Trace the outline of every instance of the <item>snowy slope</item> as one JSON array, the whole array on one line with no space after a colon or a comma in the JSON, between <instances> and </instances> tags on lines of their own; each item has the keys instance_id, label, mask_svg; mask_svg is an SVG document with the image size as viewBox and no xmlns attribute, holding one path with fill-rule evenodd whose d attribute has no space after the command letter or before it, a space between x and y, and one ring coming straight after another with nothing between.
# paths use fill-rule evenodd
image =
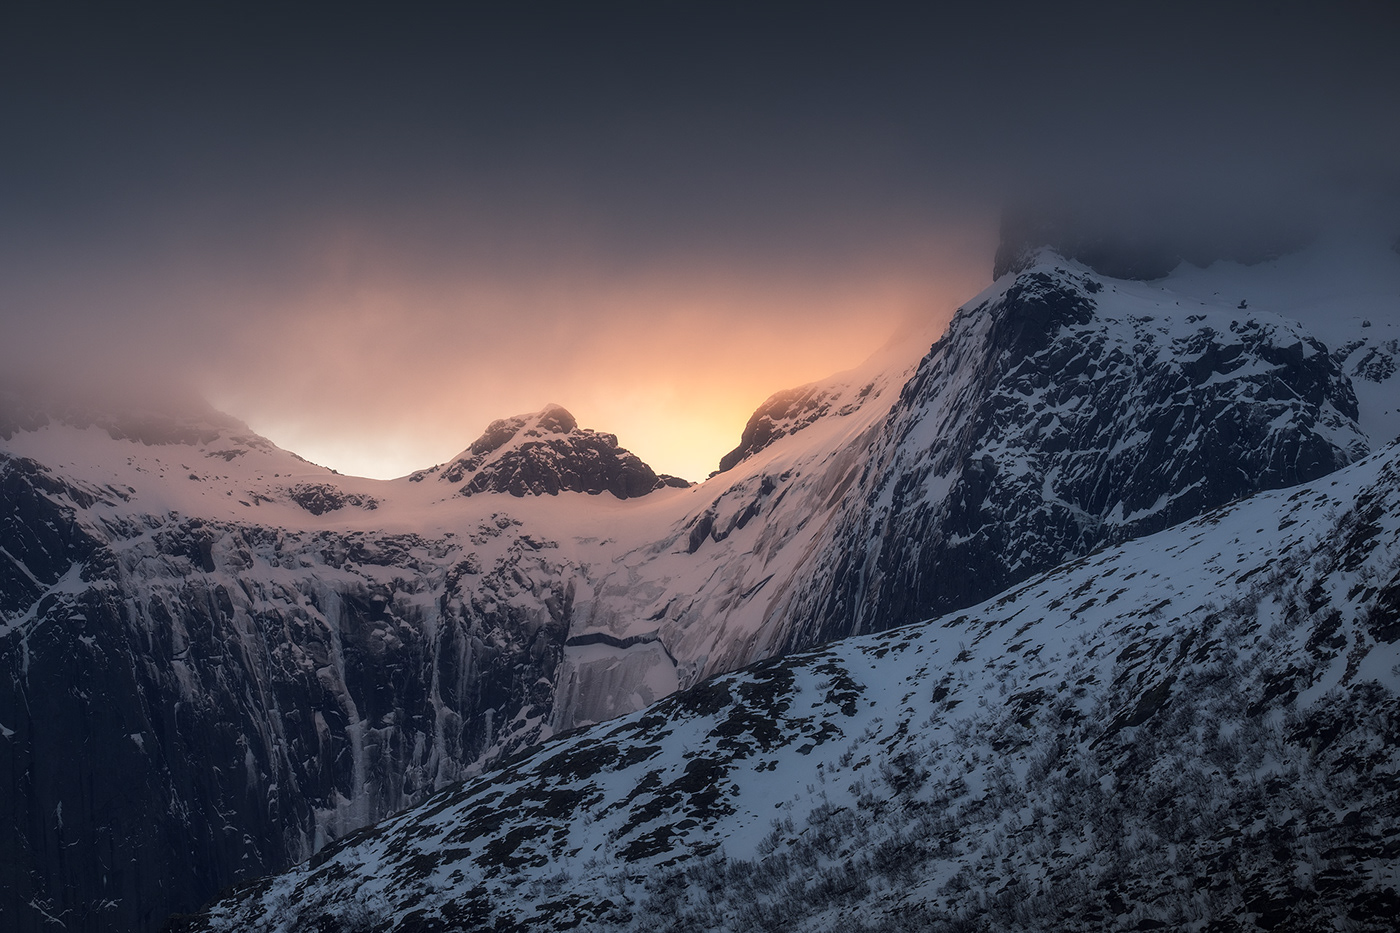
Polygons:
<instances>
[{"instance_id":1,"label":"snowy slope","mask_svg":"<svg viewBox=\"0 0 1400 933\"><path fill-rule=\"evenodd\" d=\"M645 929L1272 929L1390 929L1400 884L1400 756L1400 448L1393 447L1317 483L1253 497L1191 522L1067 564L964 612L712 678L645 711L559 739L338 844L291 873L248 887L180 929L237 930Z\"/></svg>"},{"instance_id":2,"label":"snowy slope","mask_svg":"<svg viewBox=\"0 0 1400 933\"><path fill-rule=\"evenodd\" d=\"M756 641L774 621L774 608L792 587L802 585L811 557L824 545L828 525L862 469L870 444L927 344L915 337L894 343L854 370L770 398L756 413L737 452L746 454L726 470L668 502L675 505L668 524L655 527L651 537L636 539L609 564L596 567L597 579L590 601L580 600L559 684L562 701L555 713L556 728L565 729L638 708L624 703L636 678L664 678L686 686L717 670L728 670L768 654Z\"/></svg>"}]
</instances>

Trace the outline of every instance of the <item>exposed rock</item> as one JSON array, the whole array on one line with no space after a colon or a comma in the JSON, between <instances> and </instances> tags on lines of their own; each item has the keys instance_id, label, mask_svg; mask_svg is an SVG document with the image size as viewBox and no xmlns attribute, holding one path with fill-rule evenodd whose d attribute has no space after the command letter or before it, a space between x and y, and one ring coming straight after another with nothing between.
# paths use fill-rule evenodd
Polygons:
<instances>
[{"instance_id":1,"label":"exposed rock","mask_svg":"<svg viewBox=\"0 0 1400 933\"><path fill-rule=\"evenodd\" d=\"M374 497L355 494L347 494L331 484L299 484L289 491L290 498L313 515L321 515L327 512L339 510L348 505L372 511L378 507L378 502Z\"/></svg>"},{"instance_id":2,"label":"exposed rock","mask_svg":"<svg viewBox=\"0 0 1400 933\"><path fill-rule=\"evenodd\" d=\"M595 495L607 492L621 499L643 496L665 486L689 485L674 477L661 478L633 453L619 446L616 435L578 428L575 418L561 406L551 405L540 412L496 421L462 455L443 467L438 479L451 483L464 483L461 494L506 493L518 497L578 492ZM410 478L420 481L427 475L426 471Z\"/></svg>"},{"instance_id":3,"label":"exposed rock","mask_svg":"<svg viewBox=\"0 0 1400 933\"><path fill-rule=\"evenodd\" d=\"M595 495L608 491L620 499L642 496L658 488L659 480L654 471L634 455L618 446L615 435L576 430L564 439L550 438L525 442L475 471L462 490L463 495L491 492L504 492L518 497L528 495L557 495L561 492L580 492Z\"/></svg>"},{"instance_id":4,"label":"exposed rock","mask_svg":"<svg viewBox=\"0 0 1400 933\"><path fill-rule=\"evenodd\" d=\"M719 472L726 472L743 460L781 438L812 424L829 413L831 409L832 395L820 383L778 392L769 397L754 413L745 425L738 447L723 456L719 464Z\"/></svg>"},{"instance_id":5,"label":"exposed rock","mask_svg":"<svg viewBox=\"0 0 1400 933\"><path fill-rule=\"evenodd\" d=\"M1367 340L1354 340L1336 349L1332 355L1353 379L1379 383L1385 382L1395 375L1397 367L1396 361L1400 354L1400 340L1391 339L1375 344Z\"/></svg>"},{"instance_id":6,"label":"exposed rock","mask_svg":"<svg viewBox=\"0 0 1400 933\"><path fill-rule=\"evenodd\" d=\"M1326 474L1366 453L1367 441L1356 425L1357 403L1346 375L1326 348L1296 325L1263 312L1238 320L1232 311L1155 317L1127 305L1103 304L1103 284L1090 275L1044 261L1019 275L998 297L960 313L905 388L862 475L860 496L848 498L835 544L789 611L802 621L787 644L797 647L922 619L976 602L1040 571L1100 546L1151 533L1258 490L1293 485Z\"/></svg>"}]
</instances>

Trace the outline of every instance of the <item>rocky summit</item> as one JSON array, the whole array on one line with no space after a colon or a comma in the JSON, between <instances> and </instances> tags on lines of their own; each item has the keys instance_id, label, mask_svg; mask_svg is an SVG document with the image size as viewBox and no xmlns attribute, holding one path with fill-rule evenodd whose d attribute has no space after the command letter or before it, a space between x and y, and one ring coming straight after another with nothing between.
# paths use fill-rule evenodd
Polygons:
<instances>
[{"instance_id":1,"label":"rocky summit","mask_svg":"<svg viewBox=\"0 0 1400 933\"><path fill-rule=\"evenodd\" d=\"M447 465L413 474L411 478L419 482L436 472L438 481L461 485L461 494L506 493L516 497L546 495L556 496L562 492L580 492L596 495L607 491L619 499L641 497L663 486L687 487L690 483L673 476L657 474L630 451L619 447L616 435L579 428L573 416L561 406L550 405L540 412L494 421L470 447Z\"/></svg>"}]
</instances>

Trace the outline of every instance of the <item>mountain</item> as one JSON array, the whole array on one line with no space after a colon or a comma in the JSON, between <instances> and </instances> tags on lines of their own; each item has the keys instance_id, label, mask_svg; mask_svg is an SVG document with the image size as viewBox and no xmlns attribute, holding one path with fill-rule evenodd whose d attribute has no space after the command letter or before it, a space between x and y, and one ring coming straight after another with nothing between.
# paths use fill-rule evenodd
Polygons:
<instances>
[{"instance_id":1,"label":"mountain","mask_svg":"<svg viewBox=\"0 0 1400 933\"><path fill-rule=\"evenodd\" d=\"M1346 367L1360 351L1333 351L1298 320L1298 301L1279 298L1278 278L1318 298L1303 309L1338 333L1400 335L1393 296L1400 293L1396 256L1368 257L1367 274L1348 267L1341 276L1306 253L1263 269L1227 263L1149 283L1111 279L1043 250L967 304L921 360L896 367L888 362L775 396L756 412L721 476L692 491L692 509L661 542L640 545L602 584L593 611L574 627L613 638L656 638L666 645L682 685L771 656L854 634L880 630L972 604L1065 560L1162 528L1249 494L1317 478L1354 460L1400 429L1389 375L1361 405ZM1317 279L1306 289L1297 284L1299 264Z\"/></svg>"},{"instance_id":2,"label":"mountain","mask_svg":"<svg viewBox=\"0 0 1400 933\"><path fill-rule=\"evenodd\" d=\"M52 916L70 930L155 929L172 910L190 910L233 881L285 868L346 833L407 806L478 768L485 756L547 735L555 675L582 580L576 554L563 554L537 517L570 538L612 519L621 496L679 494L607 435L579 430L561 408L496 423L472 448L486 461L388 483L344 477L299 459L222 415L113 414L65 407L53 416L12 398L0 464L0 767L9 790L0 801L0 926L37 930Z\"/></svg>"},{"instance_id":3,"label":"mountain","mask_svg":"<svg viewBox=\"0 0 1400 933\"><path fill-rule=\"evenodd\" d=\"M1294 485L1329 473L1368 451L1352 386L1326 347L1299 325L1263 310L1245 316L1216 302L1183 315L1164 303L1171 292L1106 281L1051 255L965 310L920 366L875 443L857 494L846 499L821 589L808 589L790 611L797 629L788 644L810 644L853 632L878 630L904 619L946 612L999 592L1029 575L1102 546L1153 532L1258 490Z\"/></svg>"},{"instance_id":4,"label":"mountain","mask_svg":"<svg viewBox=\"0 0 1400 933\"><path fill-rule=\"evenodd\" d=\"M689 482L669 475L658 476L634 454L618 446L616 435L578 428L575 418L561 406L549 405L542 412L493 421L479 439L448 464L412 474L409 479L419 482L434 474L439 482L462 483L461 495L501 492L516 496L582 492L595 495L605 491L621 499L642 496L664 486L688 488Z\"/></svg>"},{"instance_id":5,"label":"mountain","mask_svg":"<svg viewBox=\"0 0 1400 933\"><path fill-rule=\"evenodd\" d=\"M1394 446L1316 483L1257 495L1173 528L1070 562L965 611L709 679L642 711L552 741L325 850L292 872L244 888L173 930L627 930L1322 929L1389 930L1400 902L1400 753L1400 446Z\"/></svg>"},{"instance_id":6,"label":"mountain","mask_svg":"<svg viewBox=\"0 0 1400 933\"><path fill-rule=\"evenodd\" d=\"M560 407L500 420L450 462L389 482L341 476L281 450L233 420L208 410L153 411L9 400L0 409L0 774L10 792L0 798L0 925L13 929L151 930L230 885L290 867L359 830L560 733L634 712L709 677L851 635L885 629L970 607L1054 567L1263 490L1312 480L1357 461L1400 428L1393 380L1400 256L1323 245L1253 266L1224 262L1151 281L1118 280L1043 250L966 305L944 333L895 342L858 369L774 396L757 411L719 474L696 486L655 474L607 434L583 429Z\"/></svg>"}]
</instances>

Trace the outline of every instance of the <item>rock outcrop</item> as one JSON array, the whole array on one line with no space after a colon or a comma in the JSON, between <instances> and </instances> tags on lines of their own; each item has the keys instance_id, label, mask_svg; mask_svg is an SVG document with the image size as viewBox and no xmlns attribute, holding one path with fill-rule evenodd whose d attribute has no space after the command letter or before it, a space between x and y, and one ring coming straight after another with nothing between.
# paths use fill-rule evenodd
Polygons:
<instances>
[{"instance_id":1,"label":"rock outcrop","mask_svg":"<svg viewBox=\"0 0 1400 933\"><path fill-rule=\"evenodd\" d=\"M620 499L635 498L667 486L688 487L688 482L671 476L657 474L634 454L619 446L616 435L579 428L573 416L561 406L552 405L537 413L497 420L457 458L436 470L438 481L461 484L461 494L505 493L518 497L578 492L596 495L607 492ZM411 478L420 481L433 471L422 471Z\"/></svg>"}]
</instances>

